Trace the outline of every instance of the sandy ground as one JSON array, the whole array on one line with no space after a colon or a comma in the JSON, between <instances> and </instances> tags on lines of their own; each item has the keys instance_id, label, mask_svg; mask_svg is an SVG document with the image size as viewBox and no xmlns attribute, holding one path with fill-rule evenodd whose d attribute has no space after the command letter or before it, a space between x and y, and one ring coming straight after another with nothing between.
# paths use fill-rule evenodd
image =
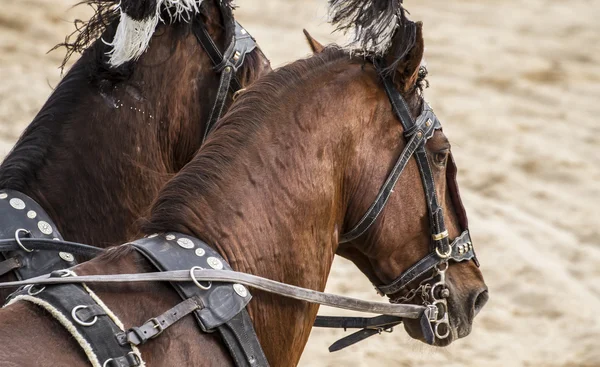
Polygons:
<instances>
[{"instance_id":1,"label":"sandy ground","mask_svg":"<svg viewBox=\"0 0 600 367\"><path fill-rule=\"evenodd\" d=\"M328 354L326 347L344 332L314 330L301 362L303 366L538 366L600 366L600 349L596 346L600 323L596 313L600 306L600 215L596 212L600 204L600 126L594 121L600 111L600 4L593 0L559 0L406 1L414 19L424 20L431 88L425 93L443 121L460 169L460 182L483 270L492 299L477 318L472 335L445 349L432 349L409 339L403 331L376 337L338 353ZM5 155L57 83L62 52L45 53L71 30L71 19L88 16L84 8L68 10L77 0L1 0L0 15L0 155ZM238 18L251 31L276 66L308 54L301 31L304 26L323 42L334 41L324 17L325 0L239 0ZM338 259L331 275L327 290L378 301L369 283L351 264Z\"/></svg>"}]
</instances>

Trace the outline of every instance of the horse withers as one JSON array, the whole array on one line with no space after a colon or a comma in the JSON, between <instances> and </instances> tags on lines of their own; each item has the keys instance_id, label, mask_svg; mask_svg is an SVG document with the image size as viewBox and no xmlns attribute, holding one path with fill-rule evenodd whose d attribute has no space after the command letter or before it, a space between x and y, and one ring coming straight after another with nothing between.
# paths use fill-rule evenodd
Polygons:
<instances>
[{"instance_id":1,"label":"horse withers","mask_svg":"<svg viewBox=\"0 0 600 367\"><path fill-rule=\"evenodd\" d=\"M440 347L468 334L474 318L487 300L487 289L474 257L471 242L463 239L466 223L453 182L454 169L448 140L422 98L418 81L423 48L421 26L407 21L398 30L384 58L330 47L307 59L292 63L263 77L240 96L195 157L163 188L144 227L150 241L158 241L164 254L174 253L169 248L186 248L189 258L206 256L189 237L197 238L208 244L236 270L315 290L323 290L336 253L348 258L380 289L394 289L397 278L425 258L435 262L424 274L413 274L407 286L389 294L394 303L425 284L435 288L405 302L439 302L440 321L449 314L446 337L434 339ZM27 302L14 302L0 312L0 344L3 349L0 360L15 365L81 365L87 363L86 356L62 326L37 306ZM309 336L318 306L255 290L247 309L270 366L296 366ZM138 348L146 365L235 365L217 334L200 332L192 317L186 317ZM126 328L143 324L182 301L169 285L156 283L126 284L89 286ZM154 267L132 245L124 245L73 269L78 275L150 272ZM381 209L361 234L354 231L372 206L385 196ZM427 339L421 328L406 322L406 328L414 338ZM36 354L27 353L27 340L36 337ZM433 194L440 206L430 213ZM382 182L385 189L393 176L391 188L381 195ZM213 259L210 266L223 265ZM52 291L38 288L32 293ZM27 325L18 322L27 317ZM415 127L407 131L402 125Z\"/></svg>"}]
</instances>

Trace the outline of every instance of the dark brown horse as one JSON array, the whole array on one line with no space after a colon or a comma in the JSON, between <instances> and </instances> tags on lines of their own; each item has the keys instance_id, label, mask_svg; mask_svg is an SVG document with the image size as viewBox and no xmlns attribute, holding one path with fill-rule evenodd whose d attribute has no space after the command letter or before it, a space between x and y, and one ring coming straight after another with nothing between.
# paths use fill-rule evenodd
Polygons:
<instances>
[{"instance_id":1,"label":"dark brown horse","mask_svg":"<svg viewBox=\"0 0 600 367\"><path fill-rule=\"evenodd\" d=\"M150 1L132 0L93 0L88 2L98 7L96 14L74 43L69 45L70 50L81 50L94 41L66 75L0 167L0 188L20 191L38 202L52 219L65 239L105 247L124 242L140 231L135 221L143 215L165 182L191 159L201 144L209 114L215 101L219 80L213 64L191 30L195 22L202 22L221 51L227 44L226 33L233 31L224 26L224 19L232 14L222 14L221 1L212 0L180 2L200 4L195 11L193 7L179 19L162 13L166 23L160 22L145 52L137 59L123 60L123 49L117 55L109 56L114 46L108 45L121 25L116 4L129 11L129 17L154 11ZM257 47L247 55L237 77L244 88L270 69L269 62ZM127 38L120 37L119 47L128 49ZM0 291L0 298L4 299L7 294Z\"/></svg>"},{"instance_id":2,"label":"dark brown horse","mask_svg":"<svg viewBox=\"0 0 600 367\"><path fill-rule=\"evenodd\" d=\"M316 290L324 290L335 253L349 258L377 285L388 283L429 252L430 230L424 192L416 162L412 158L400 179L381 217L364 235L347 244L339 245L340 236L354 225L372 202L395 161L405 146L402 128L394 114L375 67L361 56L331 46L311 58L295 62L264 77L240 96L196 157L169 182L162 191L145 226L146 233L177 231L199 238L210 244L237 270ZM0 311L0 364L23 366L86 365L86 358L64 329L43 311L28 303L18 302ZM271 366L291 366L297 364L316 316L317 306L256 291L248 308L260 341ZM216 335L200 333L189 316L139 348L148 366L222 366L233 364ZM166 284L126 285L93 285L94 290L127 327L138 325L177 304L180 297ZM474 317L486 301L487 291L480 272L472 261L450 264L447 274L448 279L451 334L437 345L443 345L469 334ZM413 25L417 41L407 42L398 31L386 58L388 65L398 65L394 70L396 84L416 117L422 102L418 73L423 51L422 27ZM450 239L458 236L460 229L446 181L450 144L439 129L427 144L426 150L446 218ZM148 271L153 267L127 244L77 267L77 274L116 274ZM407 321L406 328L414 338L423 338L417 325ZM36 341L35 354L24 341ZM409 45L407 54L396 50ZM406 55L396 61L398 53Z\"/></svg>"}]
</instances>

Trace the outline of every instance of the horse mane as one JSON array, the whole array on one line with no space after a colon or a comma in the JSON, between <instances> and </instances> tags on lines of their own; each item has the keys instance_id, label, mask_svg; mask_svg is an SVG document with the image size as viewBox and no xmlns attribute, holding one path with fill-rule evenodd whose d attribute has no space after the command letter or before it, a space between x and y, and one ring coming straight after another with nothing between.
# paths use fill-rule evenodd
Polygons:
<instances>
[{"instance_id":1,"label":"horse mane","mask_svg":"<svg viewBox=\"0 0 600 367\"><path fill-rule=\"evenodd\" d=\"M81 101L84 95L83 91L89 89L87 78L87 68L85 63L80 60L62 80L33 120L25 130L18 141L2 163L0 167L0 187L14 190L23 191L29 182L33 182L38 171L43 167L45 159L52 148L52 142L55 136L60 134L61 129L65 125L65 121L73 110Z\"/></svg>"},{"instance_id":2,"label":"horse mane","mask_svg":"<svg viewBox=\"0 0 600 367\"><path fill-rule=\"evenodd\" d=\"M190 217L180 206L197 202L198 198L220 188L219 183L231 172L230 168L236 158L245 154L244 150L252 141L257 132L261 129L265 116L273 113L281 104L284 93L319 72L332 63L340 61L364 63L365 59L354 55L349 51L336 46L328 46L322 52L284 66L262 77L240 95L229 111L218 123L206 142L192 161L165 186L153 206L150 218L144 219L141 226L143 233L157 233L170 231L189 232L185 224Z\"/></svg>"}]
</instances>

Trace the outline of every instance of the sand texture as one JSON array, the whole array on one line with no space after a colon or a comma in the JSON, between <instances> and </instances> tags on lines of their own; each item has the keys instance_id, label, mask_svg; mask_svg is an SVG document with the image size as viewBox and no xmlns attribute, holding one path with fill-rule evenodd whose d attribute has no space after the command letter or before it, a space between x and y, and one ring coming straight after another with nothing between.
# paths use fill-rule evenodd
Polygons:
<instances>
[{"instance_id":1,"label":"sand texture","mask_svg":"<svg viewBox=\"0 0 600 367\"><path fill-rule=\"evenodd\" d=\"M302 366L570 366L600 366L600 349L597 344L600 328L597 312L600 307L600 149L600 125L594 122L600 114L600 5L597 0L410 1L406 0L413 19L423 20L430 87L425 93L443 123L460 170L459 179L482 269L490 291L491 300L476 319L472 335L445 349L433 349L412 340L401 330L373 338L338 353L329 354L326 346L345 334L341 331L314 330L301 362ZM73 29L71 20L90 16L85 7L69 9L78 0L0 0L0 157L7 153L57 83L63 51L45 53ZM325 21L325 0L239 0L238 19L249 29L276 67L309 54L301 31L305 27L324 43L345 38L330 34L331 28ZM350 263L337 259L326 290L381 301L365 278ZM324 308L323 313L335 312Z\"/></svg>"}]
</instances>

